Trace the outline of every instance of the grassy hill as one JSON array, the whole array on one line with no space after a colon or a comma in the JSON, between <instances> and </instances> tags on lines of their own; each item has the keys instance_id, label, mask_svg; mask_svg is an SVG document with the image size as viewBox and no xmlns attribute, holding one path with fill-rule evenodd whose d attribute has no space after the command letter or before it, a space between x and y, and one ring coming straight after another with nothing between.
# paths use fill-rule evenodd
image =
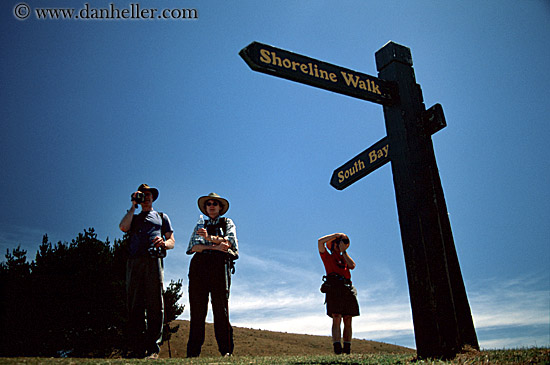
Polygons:
<instances>
[{"instance_id":1,"label":"grassy hill","mask_svg":"<svg viewBox=\"0 0 550 365\"><path fill-rule=\"evenodd\" d=\"M235 356L286 356L309 355L328 355L333 353L331 336L324 336L304 335L234 327ZM363 354L379 353L414 354L414 350L399 346L372 341L352 339L352 353ZM179 330L171 337L170 344L172 358L181 358L186 356L186 347L189 330L189 321L179 320L172 322L172 326L179 325ZM220 355L217 349L217 345L214 334L213 324L207 322L205 343L202 348L201 357L215 357ZM162 345L161 358L169 357L168 342ZM331 327L327 327L328 332Z\"/></svg>"},{"instance_id":2,"label":"grassy hill","mask_svg":"<svg viewBox=\"0 0 550 365\"><path fill-rule=\"evenodd\" d=\"M162 344L161 359L155 363L168 365L177 364L214 364L219 365L223 364L290 365L314 364L318 365L341 364L369 364L373 365L390 364L476 365L511 364L550 364L550 349L546 348L470 351L460 354L454 359L447 361L417 359L415 350L399 346L366 340L352 340L352 355L333 355L332 350L331 338L327 336L302 335L234 327L235 351L233 357L227 358L220 357L214 335L213 324L207 323L205 344L200 358L185 359L189 327L189 321L174 321L173 325L180 325L178 332L173 335L170 343L172 358L168 360L168 343ZM35 365L127 365L150 363L150 361L141 359L124 359L117 356L107 359L65 358L0 358L0 364Z\"/></svg>"}]
</instances>

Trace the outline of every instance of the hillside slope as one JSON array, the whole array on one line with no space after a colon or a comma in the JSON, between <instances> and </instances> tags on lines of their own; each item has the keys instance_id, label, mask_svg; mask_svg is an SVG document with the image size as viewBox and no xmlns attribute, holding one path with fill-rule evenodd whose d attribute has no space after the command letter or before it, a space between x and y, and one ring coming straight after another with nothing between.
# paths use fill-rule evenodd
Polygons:
<instances>
[{"instance_id":1,"label":"hillside slope","mask_svg":"<svg viewBox=\"0 0 550 365\"><path fill-rule=\"evenodd\" d=\"M332 342L330 336L321 336L305 335L258 330L246 328L233 327L235 347L234 356L260 356L305 355L309 354L314 355L332 354ZM399 346L372 341L352 339L352 353L414 353L414 350ZM181 358L186 356L186 347L189 330L189 321L178 320L173 322L171 326L180 325L179 329L172 337L170 341L171 354L173 358ZM217 345L215 340L213 324L207 322L205 343L202 348L201 356L208 357L220 355L217 349ZM169 358L168 342L162 345L161 358Z\"/></svg>"}]
</instances>

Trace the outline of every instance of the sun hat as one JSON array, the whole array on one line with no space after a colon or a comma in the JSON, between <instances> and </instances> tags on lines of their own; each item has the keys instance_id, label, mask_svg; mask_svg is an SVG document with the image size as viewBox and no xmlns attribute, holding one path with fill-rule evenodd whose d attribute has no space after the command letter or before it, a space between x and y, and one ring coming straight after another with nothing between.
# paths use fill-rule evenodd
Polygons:
<instances>
[{"instance_id":1,"label":"sun hat","mask_svg":"<svg viewBox=\"0 0 550 365\"><path fill-rule=\"evenodd\" d=\"M210 195L200 197L198 200L198 206L201 212L205 214L205 215L209 215L208 214L205 208L205 203L209 200L216 200L220 202L222 207L219 213L220 217L221 216L227 212L229 208L229 203L226 199L221 197L217 194L213 192L209 194Z\"/></svg>"},{"instance_id":2,"label":"sun hat","mask_svg":"<svg viewBox=\"0 0 550 365\"><path fill-rule=\"evenodd\" d=\"M151 187L146 184L142 184L138 187L137 191L144 192L149 191L152 193L153 197L153 201L154 201L158 198L159 194L159 193L158 189Z\"/></svg>"}]
</instances>

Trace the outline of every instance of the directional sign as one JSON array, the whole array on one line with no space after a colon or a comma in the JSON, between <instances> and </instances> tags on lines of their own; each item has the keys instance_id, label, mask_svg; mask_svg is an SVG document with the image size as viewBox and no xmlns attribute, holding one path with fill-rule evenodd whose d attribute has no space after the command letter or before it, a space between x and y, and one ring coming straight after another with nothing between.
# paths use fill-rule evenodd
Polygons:
<instances>
[{"instance_id":1,"label":"directional sign","mask_svg":"<svg viewBox=\"0 0 550 365\"><path fill-rule=\"evenodd\" d=\"M240 51L240 55L252 70L280 77L357 98L384 105L391 105L397 102L397 95L395 91L395 84L378 78L327 63L301 55L256 42L255 41Z\"/></svg>"},{"instance_id":2,"label":"directional sign","mask_svg":"<svg viewBox=\"0 0 550 365\"><path fill-rule=\"evenodd\" d=\"M447 126L441 105L437 104L425 111L421 88L416 81L410 49L390 41L375 54L378 78L259 43L254 42L240 51L240 55L253 70L383 105L387 136L334 171L330 183L335 189L342 190L392 160L392 171L410 294L417 352L418 358L454 358L458 352L467 347L480 350L461 273L431 138L426 138ZM391 142L391 159L389 152Z\"/></svg>"},{"instance_id":3,"label":"directional sign","mask_svg":"<svg viewBox=\"0 0 550 365\"><path fill-rule=\"evenodd\" d=\"M389 154L389 145L388 138L384 136L384 138L358 155L342 166L334 170L330 183L335 189L342 190L390 161Z\"/></svg>"}]
</instances>

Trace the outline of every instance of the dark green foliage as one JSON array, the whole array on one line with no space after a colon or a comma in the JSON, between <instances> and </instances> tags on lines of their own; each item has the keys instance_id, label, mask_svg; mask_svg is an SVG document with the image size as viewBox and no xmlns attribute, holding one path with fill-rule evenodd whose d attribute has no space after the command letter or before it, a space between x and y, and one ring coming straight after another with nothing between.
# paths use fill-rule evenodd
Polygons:
<instances>
[{"instance_id":1,"label":"dark green foliage","mask_svg":"<svg viewBox=\"0 0 550 365\"><path fill-rule=\"evenodd\" d=\"M185 307L177 304L182 295L181 291L183 280L179 280L175 282L172 280L163 294L164 306L164 321L162 341L168 343L169 357L173 357L171 355L170 339L173 333L177 332L179 328L179 324L171 328L170 323L183 313Z\"/></svg>"},{"instance_id":2,"label":"dark green foliage","mask_svg":"<svg viewBox=\"0 0 550 365\"><path fill-rule=\"evenodd\" d=\"M30 297L31 279L31 265L27 263L26 256L26 252L19 247L6 254L6 262L0 264L0 332L3 338L0 342L0 355L5 355L4 347L17 351L25 346L24 339L26 332L33 330L33 325L28 319L28 314L32 307L31 303L26 299ZM9 331L5 330L8 326L12 326Z\"/></svg>"},{"instance_id":3,"label":"dark green foliage","mask_svg":"<svg viewBox=\"0 0 550 365\"><path fill-rule=\"evenodd\" d=\"M51 244L45 235L33 262L27 263L26 251L18 248L6 253L6 261L0 264L0 332L3 338L0 342L0 356L85 357L104 357L123 350L123 332L126 321L125 275L127 252L125 246L127 236L112 243L98 240L94 229L90 228L79 235L69 243ZM167 313L181 314L179 307L171 299L166 303L176 307L167 309ZM176 298L181 287L181 282L178 288L171 285L169 298Z\"/></svg>"}]
</instances>

